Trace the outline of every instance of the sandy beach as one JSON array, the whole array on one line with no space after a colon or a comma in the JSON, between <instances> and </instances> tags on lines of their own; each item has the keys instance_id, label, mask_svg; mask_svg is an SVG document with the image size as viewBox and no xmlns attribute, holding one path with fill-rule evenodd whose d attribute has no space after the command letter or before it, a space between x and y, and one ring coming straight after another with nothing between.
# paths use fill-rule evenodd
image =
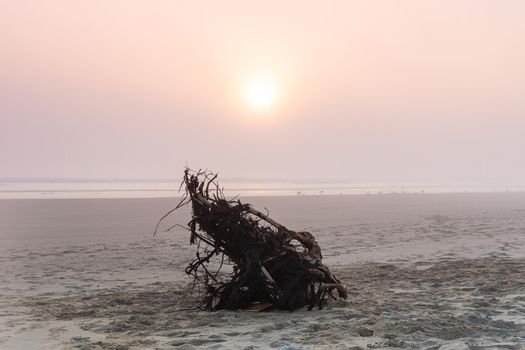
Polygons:
<instances>
[{"instance_id":1,"label":"sandy beach","mask_svg":"<svg viewBox=\"0 0 525 350\"><path fill-rule=\"evenodd\" d=\"M525 350L525 1L434 0L368 1L75 1L9 0L0 2L0 350L123 350L214 349L223 350L412 349L441 350ZM164 215L180 203L186 205L163 221Z\"/></svg>"},{"instance_id":2,"label":"sandy beach","mask_svg":"<svg viewBox=\"0 0 525 350\"><path fill-rule=\"evenodd\" d=\"M178 229L152 237L153 228L158 218L176 204L176 199L38 199L0 200L0 349L264 349L373 349L392 348L435 349L525 349L525 193L461 193L456 194L407 194L257 197L241 198L259 208L268 208L272 217L293 229L312 231L323 249L324 261L349 288L349 300L332 302L329 308L311 311L250 313L241 311L206 312L194 309L199 300L199 290L193 288L183 270L195 253L186 231ZM189 211L182 210L175 213L165 225L189 221Z\"/></svg>"}]
</instances>

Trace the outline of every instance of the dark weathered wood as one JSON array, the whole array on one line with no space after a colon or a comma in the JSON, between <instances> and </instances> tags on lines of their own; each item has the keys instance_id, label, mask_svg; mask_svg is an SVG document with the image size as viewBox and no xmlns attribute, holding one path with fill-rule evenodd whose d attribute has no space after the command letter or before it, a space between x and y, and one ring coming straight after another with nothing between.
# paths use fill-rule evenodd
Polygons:
<instances>
[{"instance_id":1,"label":"dark weathered wood","mask_svg":"<svg viewBox=\"0 0 525 350\"><path fill-rule=\"evenodd\" d=\"M177 207L192 203L192 220L187 224L191 233L190 244L198 243L197 258L186 268L186 272L205 285L207 293L204 297L203 306L209 310L251 308L256 310L262 307L250 305L272 305L277 308L293 310L305 306L312 308L316 305L320 308L324 305L328 296L333 297L332 291L336 289L340 298L347 298L346 289L322 262L321 249L311 233L293 231L252 207L237 200L229 200L225 198L217 182L217 175L200 171L196 172L186 169L181 187L185 189L185 195ZM225 261L233 267L233 273L222 277L219 272ZM220 258L220 267L212 272L207 266L213 258Z\"/></svg>"}]
</instances>

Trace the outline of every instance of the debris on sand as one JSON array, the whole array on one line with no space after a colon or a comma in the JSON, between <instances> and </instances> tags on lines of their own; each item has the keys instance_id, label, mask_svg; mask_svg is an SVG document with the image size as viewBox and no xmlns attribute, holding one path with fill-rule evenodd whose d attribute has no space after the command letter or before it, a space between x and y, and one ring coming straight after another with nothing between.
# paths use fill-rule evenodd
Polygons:
<instances>
[{"instance_id":1,"label":"debris on sand","mask_svg":"<svg viewBox=\"0 0 525 350\"><path fill-rule=\"evenodd\" d=\"M346 287L338 280L322 262L321 249L311 233L292 231L251 206L235 198L227 200L217 182L217 175L206 171L193 171L186 167L181 187L184 187L184 196L176 207L162 217L157 225L156 233L160 223L172 212L186 205L192 205L192 218L188 225L190 233L190 244L197 244L196 258L186 267L186 273L194 277L195 281L205 284L206 292L202 306L208 310L231 309L266 310L270 305L279 309L292 310L307 306L310 310L316 306L322 308L327 302L328 297L335 298L334 289L339 298L347 299ZM218 273L227 264L232 265L232 272L225 276ZM212 259L216 259L218 267L210 269Z\"/></svg>"}]
</instances>

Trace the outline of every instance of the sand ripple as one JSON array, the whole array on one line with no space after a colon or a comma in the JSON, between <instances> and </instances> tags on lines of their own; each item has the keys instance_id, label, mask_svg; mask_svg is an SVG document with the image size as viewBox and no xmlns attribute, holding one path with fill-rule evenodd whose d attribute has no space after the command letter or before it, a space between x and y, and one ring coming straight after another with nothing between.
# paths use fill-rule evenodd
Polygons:
<instances>
[{"instance_id":1,"label":"sand ripple","mask_svg":"<svg viewBox=\"0 0 525 350\"><path fill-rule=\"evenodd\" d=\"M168 349L174 348L251 349L265 348L300 349L336 348L345 349L389 348L466 349L522 349L525 345L525 259L485 258L439 262L423 267L418 264L404 265L369 263L354 264L338 268L337 273L342 279L349 282L350 300L333 302L329 310L286 312L278 311L255 314L239 311L208 312L191 310L196 301L196 295L190 286L179 283L169 282L83 293L63 298L29 297L22 302L31 312L33 322L51 323L63 322L62 332L51 329L51 337L61 340L64 348L97 349L132 349L145 348ZM67 337L67 327L76 324L86 333L82 336Z\"/></svg>"}]
</instances>

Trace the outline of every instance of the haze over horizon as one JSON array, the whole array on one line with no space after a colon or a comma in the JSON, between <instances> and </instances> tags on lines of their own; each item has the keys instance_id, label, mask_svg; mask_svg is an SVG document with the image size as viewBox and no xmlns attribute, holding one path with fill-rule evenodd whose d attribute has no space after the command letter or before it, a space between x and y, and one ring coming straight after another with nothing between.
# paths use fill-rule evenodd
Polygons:
<instances>
[{"instance_id":1,"label":"haze over horizon","mask_svg":"<svg viewBox=\"0 0 525 350\"><path fill-rule=\"evenodd\" d=\"M377 1L373 2L337 1L329 6L298 1L269 1L259 4L237 1L214 2L194 1L189 3L129 1L124 2L6 1L0 5L0 177L162 179L178 178L185 164L211 169L227 178L322 179L381 182L525 184L525 115L525 1Z\"/></svg>"}]
</instances>

